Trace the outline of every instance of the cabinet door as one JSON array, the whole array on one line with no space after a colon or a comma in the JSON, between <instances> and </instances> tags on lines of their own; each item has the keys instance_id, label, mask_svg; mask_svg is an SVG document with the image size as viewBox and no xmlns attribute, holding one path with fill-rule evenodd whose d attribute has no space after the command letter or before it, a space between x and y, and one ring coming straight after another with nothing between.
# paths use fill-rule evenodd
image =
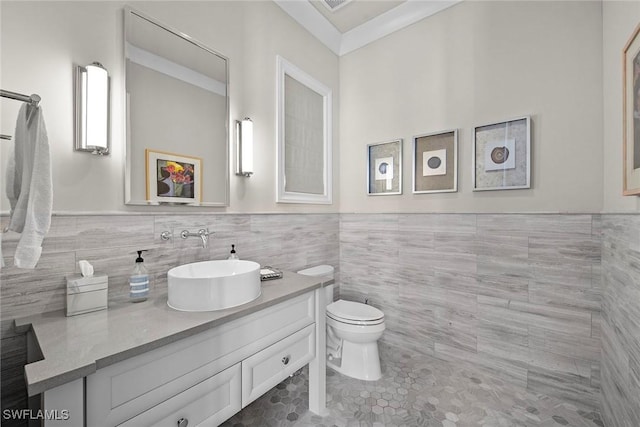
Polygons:
<instances>
[{"instance_id":1,"label":"cabinet door","mask_svg":"<svg viewBox=\"0 0 640 427\"><path fill-rule=\"evenodd\" d=\"M143 426L166 427L175 427L182 418L191 426L217 426L233 415L241 409L241 382L240 378L241 370L239 363L188 389L121 424L120 427L136 427Z\"/></svg>"},{"instance_id":2,"label":"cabinet door","mask_svg":"<svg viewBox=\"0 0 640 427\"><path fill-rule=\"evenodd\" d=\"M246 359L242 363L242 408L247 405L313 359L315 355L315 324L312 324Z\"/></svg>"}]
</instances>

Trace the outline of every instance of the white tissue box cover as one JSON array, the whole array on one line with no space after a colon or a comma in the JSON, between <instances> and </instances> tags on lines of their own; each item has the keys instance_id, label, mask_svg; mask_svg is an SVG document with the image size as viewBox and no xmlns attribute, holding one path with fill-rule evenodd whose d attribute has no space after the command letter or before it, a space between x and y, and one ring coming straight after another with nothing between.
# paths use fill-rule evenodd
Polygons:
<instances>
[{"instance_id":1,"label":"white tissue box cover","mask_svg":"<svg viewBox=\"0 0 640 427\"><path fill-rule=\"evenodd\" d=\"M66 315L70 316L106 309L108 297L108 275L96 275L89 277L78 276L67 277L67 310Z\"/></svg>"},{"instance_id":2,"label":"white tissue box cover","mask_svg":"<svg viewBox=\"0 0 640 427\"><path fill-rule=\"evenodd\" d=\"M67 277L67 294L87 292L104 289L108 288L108 275L96 275L88 277L84 277L80 275L75 275L73 276Z\"/></svg>"}]
</instances>

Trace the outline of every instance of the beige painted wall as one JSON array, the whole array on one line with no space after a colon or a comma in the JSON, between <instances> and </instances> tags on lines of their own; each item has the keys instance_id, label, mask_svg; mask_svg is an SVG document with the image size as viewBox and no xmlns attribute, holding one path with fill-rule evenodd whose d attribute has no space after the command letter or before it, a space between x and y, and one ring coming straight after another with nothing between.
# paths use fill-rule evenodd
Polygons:
<instances>
[{"instance_id":1,"label":"beige painted wall","mask_svg":"<svg viewBox=\"0 0 640 427\"><path fill-rule=\"evenodd\" d=\"M257 158L256 175L249 180L231 175L231 207L211 211L248 212L273 211L413 212L574 211L640 211L638 197L621 197L621 50L640 16L639 2L464 2L339 59L271 2L250 2L142 2L129 4L198 38L229 57L231 78L231 120L250 115L256 124ZM122 2L1 2L0 86L4 89L41 94L53 154L55 211L129 211L154 209L123 206ZM275 58L279 53L334 89L334 165L334 206L275 204ZM473 126L527 114L533 116L533 189L475 193L471 191L471 134ZM99 60L111 71L113 92L112 155L103 159L72 151L72 64L84 64ZM452 128L460 129L459 193L423 195L411 195L411 140L414 135ZM403 196L366 197L365 144L404 137L404 192ZM13 134L19 102L1 100L0 133ZM0 161L6 161L8 142L0 144ZM7 210L4 196L0 210Z\"/></svg>"},{"instance_id":2,"label":"beige painted wall","mask_svg":"<svg viewBox=\"0 0 640 427\"><path fill-rule=\"evenodd\" d=\"M341 114L340 145L341 212L521 212L525 211L580 212L599 212L602 207L603 168L602 157L602 20L601 2L492 2L466 1L343 57L340 61ZM471 161L472 130L474 126L531 114L533 121L532 190L472 192ZM411 190L411 145L413 135L459 128L459 189L457 193L412 195ZM400 196L366 196L366 144L396 139L404 138L404 191Z\"/></svg>"},{"instance_id":3,"label":"beige painted wall","mask_svg":"<svg viewBox=\"0 0 640 427\"><path fill-rule=\"evenodd\" d=\"M636 196L622 196L623 181L622 162L623 149L622 110L622 90L623 86L622 75L622 50L636 27L640 21L640 2L634 1L604 1L603 6L603 99L604 109L603 132L603 159L604 167L603 212L630 212L640 211L640 199Z\"/></svg>"},{"instance_id":4,"label":"beige painted wall","mask_svg":"<svg viewBox=\"0 0 640 427\"><path fill-rule=\"evenodd\" d=\"M0 86L4 89L25 93L38 93L41 97L53 159L54 211L86 212L179 210L163 207L128 207L124 205L124 188L123 167L124 137L122 35L122 2L8 2L0 3ZM231 174L231 204L229 208L208 208L216 212L337 212L337 203L329 206L275 204L275 107L276 55L279 54L334 90L334 143L338 144L338 87L339 76L338 57L297 24L274 3L261 1L241 2L160 2L125 3L195 38L230 58L230 112L232 121L247 116L253 119L255 127L256 156L255 175L248 180ZM73 64L88 64L94 61L102 62L110 71L112 87L112 155L103 158L73 152ZM19 102L2 99L0 133L13 134ZM338 198L339 181L336 167L334 174L334 201ZM0 152L2 164L6 161L8 145L4 141ZM3 195L0 210L7 211L8 205ZM338 151L334 150L334 163L338 164Z\"/></svg>"}]
</instances>

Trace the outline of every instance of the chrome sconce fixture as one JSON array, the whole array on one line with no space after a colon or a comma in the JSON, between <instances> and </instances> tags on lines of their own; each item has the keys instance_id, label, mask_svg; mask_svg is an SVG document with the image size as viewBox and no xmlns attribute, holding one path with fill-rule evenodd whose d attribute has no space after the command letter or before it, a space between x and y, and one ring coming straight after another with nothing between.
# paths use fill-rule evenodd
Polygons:
<instances>
[{"instance_id":1,"label":"chrome sconce fixture","mask_svg":"<svg viewBox=\"0 0 640 427\"><path fill-rule=\"evenodd\" d=\"M85 67L76 66L75 85L75 150L88 152L98 155L109 155L110 139L110 84L108 72L100 63L95 62Z\"/></svg>"},{"instance_id":2,"label":"chrome sconce fixture","mask_svg":"<svg viewBox=\"0 0 640 427\"><path fill-rule=\"evenodd\" d=\"M254 168L253 157L254 159L253 146L253 123L250 118L245 118L240 121L236 120L236 175L249 177L253 174Z\"/></svg>"}]
</instances>

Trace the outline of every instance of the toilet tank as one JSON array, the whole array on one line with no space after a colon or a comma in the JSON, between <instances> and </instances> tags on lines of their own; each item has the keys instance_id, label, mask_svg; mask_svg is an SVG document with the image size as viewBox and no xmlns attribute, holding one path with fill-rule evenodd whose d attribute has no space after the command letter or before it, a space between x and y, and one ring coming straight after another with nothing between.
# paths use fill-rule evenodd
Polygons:
<instances>
[{"instance_id":1,"label":"toilet tank","mask_svg":"<svg viewBox=\"0 0 640 427\"><path fill-rule=\"evenodd\" d=\"M330 279L334 279L334 267L327 265L320 265L301 270L296 273L307 276L320 277ZM325 293L325 301L326 305L330 304L333 300L334 285L332 284L324 287Z\"/></svg>"}]
</instances>

